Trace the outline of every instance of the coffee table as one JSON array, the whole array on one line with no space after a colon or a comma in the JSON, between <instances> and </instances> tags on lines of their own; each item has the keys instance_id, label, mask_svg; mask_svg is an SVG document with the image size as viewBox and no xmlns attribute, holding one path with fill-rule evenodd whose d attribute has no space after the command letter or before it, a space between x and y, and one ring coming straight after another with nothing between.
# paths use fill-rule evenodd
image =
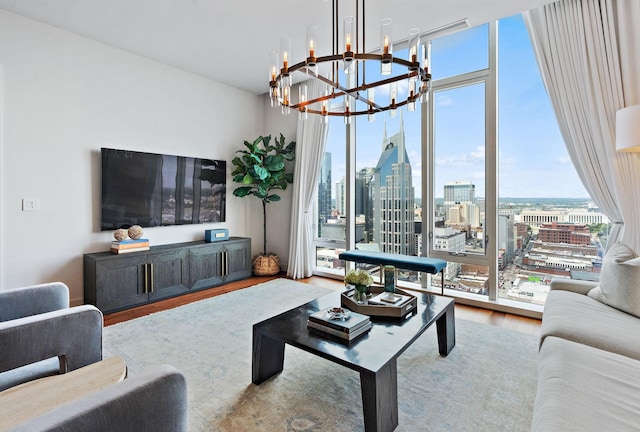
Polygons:
<instances>
[{"instance_id":1,"label":"coffee table","mask_svg":"<svg viewBox=\"0 0 640 432\"><path fill-rule=\"evenodd\" d=\"M307 318L312 313L326 308L340 305L340 292L337 291L253 325L252 382L260 384L283 370L285 343L359 372L360 376L365 428L367 432L393 431L398 424L397 359L429 326L436 322L439 352L443 356L448 355L455 345L454 299L428 294L419 294L417 310L404 320L371 316L373 327L368 333L348 343L329 338L310 331L307 327Z\"/></svg>"}]
</instances>

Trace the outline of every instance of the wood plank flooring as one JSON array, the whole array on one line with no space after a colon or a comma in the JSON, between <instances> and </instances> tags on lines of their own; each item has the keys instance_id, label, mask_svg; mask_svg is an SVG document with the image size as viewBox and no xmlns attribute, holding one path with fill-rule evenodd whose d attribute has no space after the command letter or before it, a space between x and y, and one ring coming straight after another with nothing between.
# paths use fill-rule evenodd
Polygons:
<instances>
[{"instance_id":1,"label":"wood plank flooring","mask_svg":"<svg viewBox=\"0 0 640 432\"><path fill-rule=\"evenodd\" d=\"M104 315L104 326L111 325L163 310L168 309L241 289L279 277L284 277L284 273L276 276L266 277L252 277L239 281L229 283L212 289L200 291L118 312ZM541 320L474 307L456 304L455 309L456 317L467 320L509 329L532 335L539 336ZM341 289L345 286L338 280L314 276L309 278L296 280L299 282L311 284L331 289Z\"/></svg>"}]
</instances>

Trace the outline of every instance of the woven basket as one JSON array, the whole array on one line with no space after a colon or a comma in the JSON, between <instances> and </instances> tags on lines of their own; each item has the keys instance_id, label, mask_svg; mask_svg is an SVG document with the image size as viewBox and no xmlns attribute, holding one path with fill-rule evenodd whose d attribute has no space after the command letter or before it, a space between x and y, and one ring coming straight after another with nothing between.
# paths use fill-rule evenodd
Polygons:
<instances>
[{"instance_id":1,"label":"woven basket","mask_svg":"<svg viewBox=\"0 0 640 432\"><path fill-rule=\"evenodd\" d=\"M280 272L279 257L276 255L255 255L252 261L253 274L259 276L275 275Z\"/></svg>"}]
</instances>

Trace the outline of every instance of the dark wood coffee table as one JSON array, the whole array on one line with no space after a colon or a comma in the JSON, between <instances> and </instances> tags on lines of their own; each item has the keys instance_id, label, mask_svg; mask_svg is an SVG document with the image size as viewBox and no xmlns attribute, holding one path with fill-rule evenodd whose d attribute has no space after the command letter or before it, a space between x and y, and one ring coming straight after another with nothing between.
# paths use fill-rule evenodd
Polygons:
<instances>
[{"instance_id":1,"label":"dark wood coffee table","mask_svg":"<svg viewBox=\"0 0 640 432\"><path fill-rule=\"evenodd\" d=\"M397 359L429 326L436 322L439 352L443 356L448 355L455 345L454 299L428 294L419 294L417 311L404 320L376 317L371 317L374 326L368 333L349 343L340 341L311 332L307 327L307 318L312 313L326 308L340 305L340 292L335 292L253 325L252 382L260 384L283 370L285 343L296 347L356 371L360 372L365 431L393 431L398 424Z\"/></svg>"}]
</instances>

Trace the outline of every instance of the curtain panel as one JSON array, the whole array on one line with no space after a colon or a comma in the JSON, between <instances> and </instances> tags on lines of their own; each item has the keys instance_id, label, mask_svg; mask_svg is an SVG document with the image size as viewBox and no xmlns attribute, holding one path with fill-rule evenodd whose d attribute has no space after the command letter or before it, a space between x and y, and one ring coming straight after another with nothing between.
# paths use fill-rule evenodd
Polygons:
<instances>
[{"instance_id":1,"label":"curtain panel","mask_svg":"<svg viewBox=\"0 0 640 432\"><path fill-rule=\"evenodd\" d=\"M310 114L306 120L298 119L296 143L297 141L292 200L292 214L287 276L296 279L312 276L315 267L314 232L314 202L317 195L318 183L328 130L328 124L324 124L320 115ZM308 84L309 98L320 97L322 90L322 82L312 79Z\"/></svg>"},{"instance_id":2,"label":"curtain panel","mask_svg":"<svg viewBox=\"0 0 640 432\"><path fill-rule=\"evenodd\" d=\"M583 184L596 203L614 224L607 245L611 245L617 240L622 240L636 250L640 250L640 219L636 217L640 207L640 194L636 185L640 184L640 154L615 152L615 112L626 106L640 103L638 63L640 32L632 23L631 17L638 17L640 1L634 0L562 0L525 13L524 17L532 42L545 87L549 95L569 154Z\"/></svg>"}]
</instances>

